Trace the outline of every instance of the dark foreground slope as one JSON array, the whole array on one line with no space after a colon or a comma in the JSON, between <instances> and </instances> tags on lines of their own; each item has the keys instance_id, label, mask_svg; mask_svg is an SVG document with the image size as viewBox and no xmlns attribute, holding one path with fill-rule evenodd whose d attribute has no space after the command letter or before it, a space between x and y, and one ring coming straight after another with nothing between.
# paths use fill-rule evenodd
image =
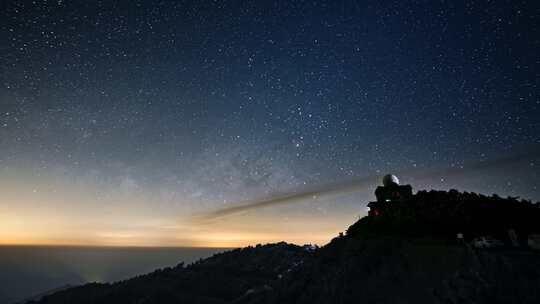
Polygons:
<instances>
[{"instance_id":1,"label":"dark foreground slope","mask_svg":"<svg viewBox=\"0 0 540 304\"><path fill-rule=\"evenodd\" d=\"M59 292L50 296L45 297L38 303L207 303L230 303L245 294L268 288L268 284L276 279L279 274L288 272L311 253L299 246L282 243L268 245L238 249L215 255L187 266L180 264L175 267L158 270L152 273L124 281L110 284L93 283Z\"/></svg>"},{"instance_id":2,"label":"dark foreground slope","mask_svg":"<svg viewBox=\"0 0 540 304\"><path fill-rule=\"evenodd\" d=\"M379 217L366 217L349 227L346 235L335 238L327 245L317 250L283 243L239 249L217 255L186 267L181 265L115 284L90 284L60 292L44 298L40 303L304 303L540 303L540 253L530 250L522 241L522 248L509 247L493 250L478 250L457 242L454 237L458 231L470 238L488 233L503 238L509 229L515 230L521 240L528 234L538 231L540 223L539 205L524 201L456 192L432 192L419 192L409 204L389 205Z\"/></svg>"},{"instance_id":3,"label":"dark foreground slope","mask_svg":"<svg viewBox=\"0 0 540 304\"><path fill-rule=\"evenodd\" d=\"M529 251L512 250L478 251L463 246L451 245L432 239L355 239L345 238L333 242L317 253L314 259L284 279L276 282L273 290L253 295L241 303L428 303L538 303L540 299L540 255Z\"/></svg>"}]
</instances>

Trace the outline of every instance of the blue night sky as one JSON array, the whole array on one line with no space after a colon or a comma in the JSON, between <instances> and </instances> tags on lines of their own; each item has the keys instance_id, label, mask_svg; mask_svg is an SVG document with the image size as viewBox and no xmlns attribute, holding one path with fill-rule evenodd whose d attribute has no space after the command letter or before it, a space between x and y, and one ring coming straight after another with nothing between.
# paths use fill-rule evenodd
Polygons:
<instances>
[{"instance_id":1,"label":"blue night sky","mask_svg":"<svg viewBox=\"0 0 540 304\"><path fill-rule=\"evenodd\" d=\"M356 2L313 1L58 1L4 1L0 6L0 193L0 243L64 243L168 245L234 245L276 240L325 242L363 213L377 180L364 192L253 211L202 228L190 222L190 216L241 202L328 183L397 171L464 166L537 149L540 142L540 9L536 1L370 1ZM512 195L540 201L538 153L518 164L448 179L443 176L420 180L399 176L415 188L458 189L489 194Z\"/></svg>"}]
</instances>

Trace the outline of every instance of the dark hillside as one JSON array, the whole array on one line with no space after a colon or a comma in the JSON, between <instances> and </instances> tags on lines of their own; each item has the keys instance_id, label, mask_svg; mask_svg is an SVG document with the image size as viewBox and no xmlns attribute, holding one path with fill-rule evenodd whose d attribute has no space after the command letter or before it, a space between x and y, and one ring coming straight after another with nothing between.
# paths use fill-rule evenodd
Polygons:
<instances>
[{"instance_id":1,"label":"dark hillside","mask_svg":"<svg viewBox=\"0 0 540 304\"><path fill-rule=\"evenodd\" d=\"M216 255L187 266L180 264L175 267L158 270L152 273L121 282L110 284L103 284L93 283L63 291L44 298L38 303L226 303L238 298L252 290L263 287L266 283L276 279L279 274L293 268L311 254L302 247L283 243L238 249Z\"/></svg>"},{"instance_id":2,"label":"dark hillside","mask_svg":"<svg viewBox=\"0 0 540 304\"><path fill-rule=\"evenodd\" d=\"M380 216L364 217L348 228L346 235L334 239L316 253L314 258L282 281L277 282L276 291L254 296L248 303L356 303L360 300L371 303L537 303L540 299L540 254L527 248L525 239L528 234L540 231L540 209L538 204L512 198L489 197L472 193L463 193L452 191L420 191L410 201L390 203L384 206ZM479 250L457 242L456 232L463 233L467 239L486 234L507 238L508 229L515 229L521 237L521 248L507 248L488 250Z\"/></svg>"},{"instance_id":3,"label":"dark hillside","mask_svg":"<svg viewBox=\"0 0 540 304\"><path fill-rule=\"evenodd\" d=\"M372 239L349 238L345 237L334 241L320 250L310 264L304 266L281 281L276 283L275 290L257 295L242 303L357 303L361 300L366 303L537 303L540 298L540 255L534 252L514 250L480 251L431 239L402 239L398 238Z\"/></svg>"},{"instance_id":4,"label":"dark hillside","mask_svg":"<svg viewBox=\"0 0 540 304\"><path fill-rule=\"evenodd\" d=\"M382 206L380 215L364 217L349 227L346 234L337 237L324 247L316 249L282 243L232 250L187 266L182 265L161 270L129 280L112 284L89 284L56 293L41 300L40 304L79 303L338 303L486 303L539 303L540 296L540 254L527 247L526 236L540 231L540 209L538 204L512 198L491 197L452 190L448 192L440 191L420 191L407 202L393 202ZM506 247L494 249L474 249L467 241L481 235L492 235L506 240ZM516 231L521 246L511 247L507 236L509 228ZM467 242L457 242L455 233L464 233Z\"/></svg>"},{"instance_id":5,"label":"dark hillside","mask_svg":"<svg viewBox=\"0 0 540 304\"><path fill-rule=\"evenodd\" d=\"M348 235L367 234L377 235L382 234L388 234L416 236L434 236L455 239L457 233L463 233L468 240L479 235L495 235L503 239L507 237L508 229L514 229L523 241L529 233L540 233L540 204L514 198L502 198L495 195L490 197L473 193L461 193L455 190L447 191L419 191L410 201L393 203L383 206L382 215L375 217L364 217L347 230Z\"/></svg>"}]
</instances>

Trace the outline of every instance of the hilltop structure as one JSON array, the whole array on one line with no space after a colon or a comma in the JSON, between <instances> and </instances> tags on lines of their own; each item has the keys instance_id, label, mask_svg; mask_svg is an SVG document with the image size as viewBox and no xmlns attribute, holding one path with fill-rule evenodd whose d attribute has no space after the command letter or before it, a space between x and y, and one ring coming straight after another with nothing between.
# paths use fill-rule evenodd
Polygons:
<instances>
[{"instance_id":1,"label":"hilltop structure","mask_svg":"<svg viewBox=\"0 0 540 304\"><path fill-rule=\"evenodd\" d=\"M378 186L375 191L377 202L370 202L368 205L368 215L373 216L377 216L381 214L380 206L387 204L395 202L405 202L411 200L412 196L412 189L411 185L400 185L399 180L395 175L390 174L383 176L383 186Z\"/></svg>"},{"instance_id":2,"label":"hilltop structure","mask_svg":"<svg viewBox=\"0 0 540 304\"><path fill-rule=\"evenodd\" d=\"M383 185L376 190L377 202L370 202L371 216L362 217L338 237L321 247L292 245L283 242L231 250L188 265L181 264L127 280L114 283L91 283L61 291L27 303L42 304L148 303L251 304L259 303L300 304L327 303L350 304L362 301L372 303L485 303L540 303L540 255L527 247L535 248L536 235L540 235L540 205L528 201L456 191L417 191L413 196L411 185L400 186L397 177L389 175L383 179ZM513 242L506 232L510 229L515 229L515 238L522 249L477 250L462 243L482 241L484 248L496 238L509 245ZM461 234L461 238L455 243L456 234ZM381 294L381 285L388 287Z\"/></svg>"}]
</instances>

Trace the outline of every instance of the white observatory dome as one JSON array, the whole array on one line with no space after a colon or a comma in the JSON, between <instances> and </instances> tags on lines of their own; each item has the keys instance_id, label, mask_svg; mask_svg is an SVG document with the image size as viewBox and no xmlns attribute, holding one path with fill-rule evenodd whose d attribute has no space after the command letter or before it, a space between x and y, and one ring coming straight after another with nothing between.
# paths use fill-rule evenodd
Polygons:
<instances>
[{"instance_id":1,"label":"white observatory dome","mask_svg":"<svg viewBox=\"0 0 540 304\"><path fill-rule=\"evenodd\" d=\"M396 175L388 174L383 177L383 184L385 187L394 184L399 185L399 180Z\"/></svg>"}]
</instances>

